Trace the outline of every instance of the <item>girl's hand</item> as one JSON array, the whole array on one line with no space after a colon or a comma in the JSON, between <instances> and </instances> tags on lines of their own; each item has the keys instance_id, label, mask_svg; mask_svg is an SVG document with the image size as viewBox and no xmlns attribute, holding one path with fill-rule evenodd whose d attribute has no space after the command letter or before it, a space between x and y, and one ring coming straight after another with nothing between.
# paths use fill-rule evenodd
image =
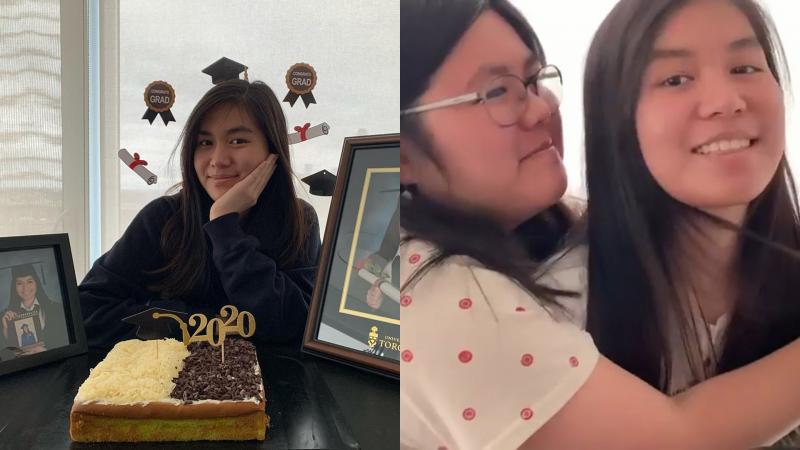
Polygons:
<instances>
[{"instance_id":1,"label":"girl's hand","mask_svg":"<svg viewBox=\"0 0 800 450\"><path fill-rule=\"evenodd\" d=\"M15 312L11 310L8 310L3 316L3 321L6 322L16 319L16 315L17 316Z\"/></svg>"},{"instance_id":2,"label":"girl's hand","mask_svg":"<svg viewBox=\"0 0 800 450\"><path fill-rule=\"evenodd\" d=\"M278 157L276 154L270 154L265 160L243 179L231 187L228 191L215 201L211 208L209 218L211 220L224 215L235 212L241 214L253 207L256 203L258 198L263 191L276 168Z\"/></svg>"},{"instance_id":3,"label":"girl's hand","mask_svg":"<svg viewBox=\"0 0 800 450\"><path fill-rule=\"evenodd\" d=\"M9 310L4 314L2 318L2 322L3 334L5 338L8 338L8 322L15 319L17 314L13 311Z\"/></svg>"}]
</instances>

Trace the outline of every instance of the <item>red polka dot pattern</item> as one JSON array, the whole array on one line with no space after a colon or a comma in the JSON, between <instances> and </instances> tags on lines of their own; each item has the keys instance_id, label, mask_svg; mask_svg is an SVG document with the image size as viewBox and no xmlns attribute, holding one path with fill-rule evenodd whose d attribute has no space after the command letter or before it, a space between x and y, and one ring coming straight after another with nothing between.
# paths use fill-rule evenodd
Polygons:
<instances>
[{"instance_id":1,"label":"red polka dot pattern","mask_svg":"<svg viewBox=\"0 0 800 450\"><path fill-rule=\"evenodd\" d=\"M523 408L520 413L520 417L524 420L530 420L533 416L533 410L529 408Z\"/></svg>"},{"instance_id":2,"label":"red polka dot pattern","mask_svg":"<svg viewBox=\"0 0 800 450\"><path fill-rule=\"evenodd\" d=\"M467 408L462 411L462 416L465 420L469 421L473 420L476 416L476 411L472 408Z\"/></svg>"},{"instance_id":3,"label":"red polka dot pattern","mask_svg":"<svg viewBox=\"0 0 800 450\"><path fill-rule=\"evenodd\" d=\"M497 381L509 386L518 386L529 380L531 375L547 380L574 376L582 371L570 372L571 368L578 368L580 364L577 354L584 354L575 347L565 351L566 346L542 349L521 342L518 348L496 353L482 344L486 340L495 339L493 331L487 332L485 340L480 334L475 339L454 339L432 352L428 345L424 346L413 339L406 343L410 348L401 350L400 356L404 368L412 368L430 364L437 365L446 370L437 374L440 383L452 383L453 379L469 377L473 379L460 391L475 390L461 394L473 397L460 404L448 404L450 420L457 420L460 413L463 427L472 427L476 433L486 422L494 419L494 413L484 406L483 401L507 404L497 413L502 413L504 423L512 423L533 425L540 421L538 415L542 413L537 406L538 398L524 398L512 388L505 393L506 397L481 397L482 384L473 372L494 371L505 366ZM477 296L475 301L469 295L482 295L470 286L466 277L454 277L430 291L416 290L401 293L399 303L408 317L425 314L430 321L423 324L434 330L446 328L448 322L458 323L466 329L477 333L482 321L499 320L513 316L516 321L525 320L529 306L533 315L538 315L538 305L498 292L498 296L504 300L495 307L491 301L487 304ZM404 255L410 265L422 265L430 256L425 250L416 249ZM427 445L438 450L449 450L446 437L437 444L435 439ZM477 408L481 408L481 421L477 420ZM538 373L553 364L545 373Z\"/></svg>"},{"instance_id":4,"label":"red polka dot pattern","mask_svg":"<svg viewBox=\"0 0 800 450\"><path fill-rule=\"evenodd\" d=\"M523 354L520 361L523 366L528 367L532 365L534 361L534 358L532 354L526 353L527 354Z\"/></svg>"}]
</instances>

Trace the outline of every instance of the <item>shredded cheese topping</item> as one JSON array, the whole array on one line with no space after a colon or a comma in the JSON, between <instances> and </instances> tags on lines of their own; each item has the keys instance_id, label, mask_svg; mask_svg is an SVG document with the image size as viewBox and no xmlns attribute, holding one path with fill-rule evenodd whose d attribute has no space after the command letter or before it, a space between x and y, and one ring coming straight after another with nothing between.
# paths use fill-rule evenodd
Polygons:
<instances>
[{"instance_id":1,"label":"shredded cheese topping","mask_svg":"<svg viewBox=\"0 0 800 450\"><path fill-rule=\"evenodd\" d=\"M175 386L173 379L177 377L184 364L183 360L190 354L182 343L174 339L149 340L128 340L117 343L104 360L91 370L89 376L79 389L75 399L76 403L100 402L110 404L124 404L145 403L167 399Z\"/></svg>"}]
</instances>

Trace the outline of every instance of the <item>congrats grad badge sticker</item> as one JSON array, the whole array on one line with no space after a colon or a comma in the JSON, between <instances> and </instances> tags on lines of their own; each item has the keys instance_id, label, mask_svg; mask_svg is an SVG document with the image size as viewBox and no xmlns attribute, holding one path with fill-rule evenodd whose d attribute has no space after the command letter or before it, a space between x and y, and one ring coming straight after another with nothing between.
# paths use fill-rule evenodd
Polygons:
<instances>
[{"instance_id":1,"label":"congrats grad badge sticker","mask_svg":"<svg viewBox=\"0 0 800 450\"><path fill-rule=\"evenodd\" d=\"M297 99L301 97L306 108L312 103L316 103L315 99L312 92L317 82L317 74L311 65L304 63L299 63L290 67L286 74L285 80L289 91L283 101L288 103L293 106Z\"/></svg>"},{"instance_id":2,"label":"congrats grad badge sticker","mask_svg":"<svg viewBox=\"0 0 800 450\"><path fill-rule=\"evenodd\" d=\"M168 83L164 81L154 81L147 86L144 92L144 99L147 109L142 119L146 119L152 124L156 116L160 114L166 127L170 121L176 121L169 109L174 105L175 99L175 92L172 86Z\"/></svg>"}]
</instances>

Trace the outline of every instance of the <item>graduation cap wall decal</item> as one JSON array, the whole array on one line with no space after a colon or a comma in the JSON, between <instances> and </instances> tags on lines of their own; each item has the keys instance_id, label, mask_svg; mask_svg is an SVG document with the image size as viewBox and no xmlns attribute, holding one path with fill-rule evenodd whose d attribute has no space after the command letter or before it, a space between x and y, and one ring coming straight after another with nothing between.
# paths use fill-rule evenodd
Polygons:
<instances>
[{"instance_id":1,"label":"graduation cap wall decal","mask_svg":"<svg viewBox=\"0 0 800 450\"><path fill-rule=\"evenodd\" d=\"M180 317L185 321L189 314L158 308L151 308L124 318L121 321L138 326L136 336L143 340L159 339L171 336L176 332L178 326L176 322L172 320L157 319L153 317L153 313L175 314Z\"/></svg>"},{"instance_id":2,"label":"graduation cap wall decal","mask_svg":"<svg viewBox=\"0 0 800 450\"><path fill-rule=\"evenodd\" d=\"M223 57L218 60L201 71L212 77L212 83L215 85L227 80L238 79L241 72L244 72L244 79L248 80L247 71L248 67L226 57Z\"/></svg>"},{"instance_id":3,"label":"graduation cap wall decal","mask_svg":"<svg viewBox=\"0 0 800 450\"><path fill-rule=\"evenodd\" d=\"M310 194L320 196L332 196L335 188L337 177L326 170L323 170L306 177L301 180L308 185L310 186Z\"/></svg>"}]
</instances>

